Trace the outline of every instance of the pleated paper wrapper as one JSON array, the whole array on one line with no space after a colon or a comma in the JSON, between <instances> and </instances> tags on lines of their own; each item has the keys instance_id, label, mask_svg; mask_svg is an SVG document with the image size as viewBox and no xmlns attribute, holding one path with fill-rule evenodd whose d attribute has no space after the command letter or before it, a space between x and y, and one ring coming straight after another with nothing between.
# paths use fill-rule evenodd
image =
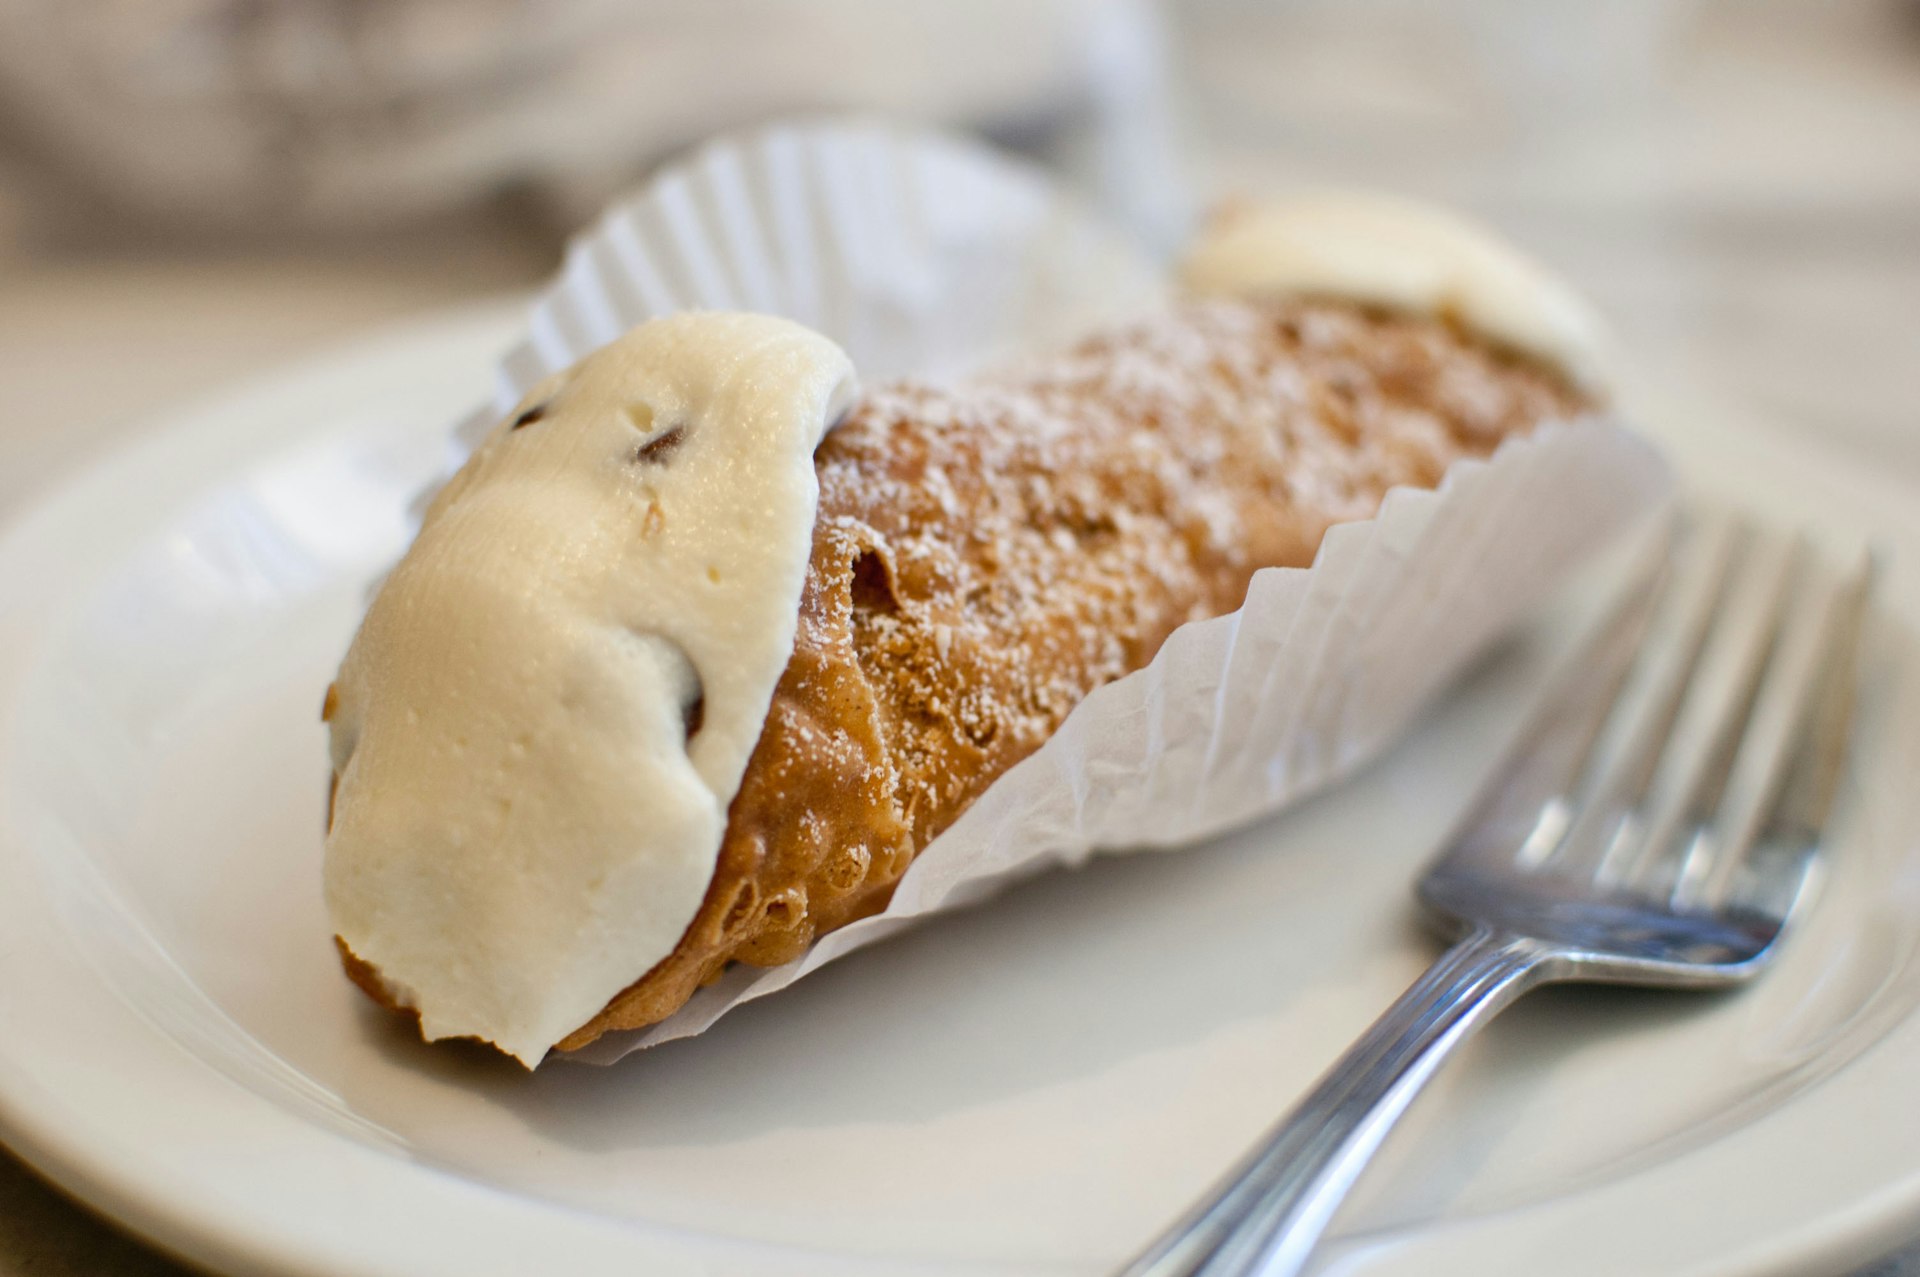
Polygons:
<instances>
[{"instance_id":1,"label":"pleated paper wrapper","mask_svg":"<svg viewBox=\"0 0 1920 1277\"><path fill-rule=\"evenodd\" d=\"M1670 477L1650 447L1613 421L1589 417L1507 440L1490 459L1458 462L1435 489L1394 489L1373 519L1332 527L1310 568L1259 571L1239 611L1177 629L1148 667L1091 692L1044 747L1005 773L912 863L884 912L820 937L803 957L776 968L734 967L662 1024L609 1036L564 1058L607 1064L633 1050L701 1032L724 1014L933 912L973 904L1019 878L1101 852L1180 847L1274 812L1351 772L1397 738L1457 673L1604 544L1670 497ZM712 143L657 176L571 246L562 274L536 304L527 338L500 363L493 413L479 414L458 432L467 447L539 381L648 318L684 308L745 309L785 315L822 331L845 347L866 384L901 375L946 379L1006 355L1043 350L1165 299L1165 271L1035 169L955 137L842 121L793 124Z\"/></svg>"}]
</instances>

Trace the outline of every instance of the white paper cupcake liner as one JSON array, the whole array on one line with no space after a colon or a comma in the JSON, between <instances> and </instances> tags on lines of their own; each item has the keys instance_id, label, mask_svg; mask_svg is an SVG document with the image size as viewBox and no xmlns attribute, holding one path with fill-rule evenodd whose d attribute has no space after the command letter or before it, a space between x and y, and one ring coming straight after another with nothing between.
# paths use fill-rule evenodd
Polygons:
<instances>
[{"instance_id":1,"label":"white paper cupcake liner","mask_svg":"<svg viewBox=\"0 0 1920 1277\"><path fill-rule=\"evenodd\" d=\"M1489 460L1457 463L1435 490L1395 489L1373 519L1333 527L1311 568L1260 571L1239 611L1177 629L1149 667L1092 692L1044 747L1004 775L914 861L884 912L821 937L802 958L774 969L736 967L668 1020L647 1030L610 1035L567 1058L604 1063L644 1046L699 1033L734 1006L771 992L923 915L978 901L1014 879L1100 851L1180 846L1273 812L1349 772L1391 742L1452 677L1604 542L1669 495L1666 468L1644 443L1608 420L1584 419L1506 441ZM840 341L867 383L902 374L944 378L1010 352L1041 350L1162 298L1164 277L1149 259L1030 168L960 139L871 125L828 122L780 127L711 144L658 176L571 247L563 274L536 304L528 338L502 361L491 424L534 383L654 315L687 308L745 308L787 315Z\"/></svg>"}]
</instances>

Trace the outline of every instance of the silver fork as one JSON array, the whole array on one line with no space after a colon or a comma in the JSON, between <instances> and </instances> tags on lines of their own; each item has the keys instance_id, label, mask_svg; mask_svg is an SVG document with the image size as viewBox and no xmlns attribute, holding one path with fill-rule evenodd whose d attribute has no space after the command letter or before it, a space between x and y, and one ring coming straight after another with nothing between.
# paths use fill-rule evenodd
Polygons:
<instances>
[{"instance_id":1,"label":"silver fork","mask_svg":"<svg viewBox=\"0 0 1920 1277\"><path fill-rule=\"evenodd\" d=\"M1749 979L1765 967L1817 861L1820 834L1839 776L1852 709L1855 659L1874 568L1870 558L1839 574L1805 544L1718 513L1693 518L1659 568L1597 625L1417 889L1428 917L1454 944L1354 1045L1228 1178L1125 1270L1125 1277L1283 1277L1300 1272L1337 1208L1397 1119L1455 1046L1520 995L1551 981L1590 981L1696 989L1721 989Z\"/></svg>"}]
</instances>

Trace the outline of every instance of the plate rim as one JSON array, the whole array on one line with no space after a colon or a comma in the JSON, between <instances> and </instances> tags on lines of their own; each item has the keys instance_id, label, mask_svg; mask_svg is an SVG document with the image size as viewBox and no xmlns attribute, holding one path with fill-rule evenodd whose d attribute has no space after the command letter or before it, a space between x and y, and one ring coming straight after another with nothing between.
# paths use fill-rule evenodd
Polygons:
<instances>
[{"instance_id":1,"label":"plate rim","mask_svg":"<svg viewBox=\"0 0 1920 1277\"><path fill-rule=\"evenodd\" d=\"M341 1183L332 1208L353 1210L369 1188L394 1186L417 1207L488 1225L465 1230L463 1257L449 1234L414 1235L415 1249L396 1248L391 1231L354 1246L349 1228L294 1228L323 1214L310 1196L282 1204L292 1211L232 1211L160 1154L104 1132L68 1098L50 1094L20 1063L35 1047L0 1041L0 1142L67 1195L173 1256L234 1271L345 1273L417 1272L420 1261L495 1272L533 1236L566 1250L566 1262L649 1262L688 1272L725 1254L735 1272L1005 1273L1005 1265L814 1253L723 1234L696 1234L640 1221L616 1221L395 1157L318 1127L194 1062L206 1082L261 1110L261 1130L299 1145L301 1136L330 1136ZM73 567L73 534L115 493L143 494L116 511L123 536L218 479L196 461L232 468L317 431L325 402L362 395L373 368L398 367L430 351L470 353L477 371L512 336L524 307L516 300L464 304L386 326L314 356L281 366L137 424L0 524L0 590L24 582L19 598L73 596L92 576ZM1798 1123L1836 1103L1834 1082L1846 1073L1898 1072L1920 1060L1920 1014L1909 1014L1823 1084L1728 1134L1638 1173L1541 1202L1441 1225L1411 1226L1347 1236L1329 1257L1329 1273L1445 1272L1538 1243L1544 1231L1564 1240L1568 1224L1604 1217L1612 1196L1644 1196L1651 1180L1686 1171L1702 1154L1781 1123L1791 1109ZM1844 1210L1820 1211L1758 1241L1677 1271L1710 1277L1867 1260L1920 1233L1920 1141L1902 1155L1903 1170ZM1920 545L1920 481L1898 478L1849 453L1829 454L1762 421L1740 427L1738 441L1773 466L1802 466L1834 476ZM34 608L0 619L0 764L13 749L12 707L48 624ZM1725 408L1640 386L1626 397L1647 415L1688 413L1699 421L1724 423ZM31 857L0 787L0 873L31 872ZM333 388L303 414L259 411L308 389ZM83 565L111 563L112 538L96 538L77 556ZM0 947L0 1006L7 1002L15 958ZM203 1156L193 1169L218 1181L220 1168ZM1721 423L1707 427L1723 447L1736 436ZM141 489L163 465L168 481ZM118 998L102 985L95 1001ZM418 1252L423 1236L439 1254Z\"/></svg>"}]
</instances>

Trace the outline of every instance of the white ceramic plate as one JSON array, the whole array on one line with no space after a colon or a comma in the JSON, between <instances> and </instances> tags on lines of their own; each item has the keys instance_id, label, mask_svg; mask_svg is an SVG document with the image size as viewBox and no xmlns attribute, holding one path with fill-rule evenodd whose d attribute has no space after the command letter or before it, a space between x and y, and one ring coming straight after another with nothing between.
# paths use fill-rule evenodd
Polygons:
<instances>
[{"instance_id":1,"label":"white ceramic plate","mask_svg":"<svg viewBox=\"0 0 1920 1277\"><path fill-rule=\"evenodd\" d=\"M1513 722L1546 639L1489 666L1386 761L1340 792L1216 845L1059 874L855 956L709 1031L603 1070L561 1062L530 1076L480 1050L424 1046L353 992L338 972L318 894L324 757L319 696L356 620L366 580L405 543L404 502L440 464L443 426L470 405L518 317L508 310L460 315L380 338L158 425L18 524L0 543L0 1136L60 1184L164 1245L218 1269L308 1273L1104 1273L1124 1259L1243 1149L1431 956L1405 889ZM1495 1025L1428 1094L1336 1227L1321 1269L1342 1274L1835 1272L1920 1231L1920 846L1912 777L1919 759L1920 494L1805 447L1667 405L1652 415L1676 456L1705 482L1832 529L1872 530L1893 553L1870 663L1862 753L1834 833L1831 871L1776 970L1751 991L1721 999L1579 991L1539 996Z\"/></svg>"}]
</instances>

